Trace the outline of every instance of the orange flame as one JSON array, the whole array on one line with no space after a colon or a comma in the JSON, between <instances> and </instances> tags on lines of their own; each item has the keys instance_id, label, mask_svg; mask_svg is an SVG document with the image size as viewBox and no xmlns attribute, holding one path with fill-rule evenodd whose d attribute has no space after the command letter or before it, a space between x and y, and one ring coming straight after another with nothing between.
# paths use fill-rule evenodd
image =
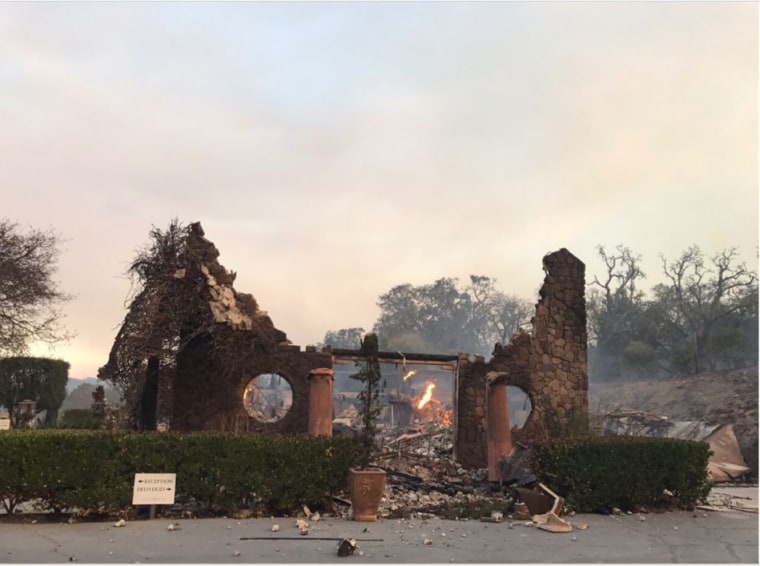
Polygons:
<instances>
[{"instance_id":1,"label":"orange flame","mask_svg":"<svg viewBox=\"0 0 760 566\"><path fill-rule=\"evenodd\" d=\"M404 381L417 374L417 371L415 370L409 370L405 376L404 374L403 381Z\"/></svg>"},{"instance_id":2,"label":"orange flame","mask_svg":"<svg viewBox=\"0 0 760 566\"><path fill-rule=\"evenodd\" d=\"M451 410L441 410L438 415L437 418L440 424L447 426L451 425L453 421L452 420L453 415Z\"/></svg>"},{"instance_id":3,"label":"orange flame","mask_svg":"<svg viewBox=\"0 0 760 566\"><path fill-rule=\"evenodd\" d=\"M431 401L433 394L433 390L436 386L435 383L428 382L427 385L426 390L422 397L417 405L417 410L421 409Z\"/></svg>"}]
</instances>

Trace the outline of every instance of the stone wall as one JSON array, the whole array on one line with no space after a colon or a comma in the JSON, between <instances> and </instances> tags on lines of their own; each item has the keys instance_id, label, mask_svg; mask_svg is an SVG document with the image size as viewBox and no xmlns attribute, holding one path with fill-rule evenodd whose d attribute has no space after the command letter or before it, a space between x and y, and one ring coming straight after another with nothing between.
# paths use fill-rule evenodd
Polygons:
<instances>
[{"instance_id":1,"label":"stone wall","mask_svg":"<svg viewBox=\"0 0 760 566\"><path fill-rule=\"evenodd\" d=\"M523 428L516 432L514 440L529 444L539 438L562 436L588 429L588 397L587 342L585 300L585 265L564 248L543 257L543 266L546 274L530 332L519 331L505 348L496 344L493 358L487 363L465 359L460 360L458 399L457 432L457 458L464 466L485 467L487 462L487 443L485 414L487 389L491 383L504 383L522 388L530 397L532 411Z\"/></svg>"},{"instance_id":2,"label":"stone wall","mask_svg":"<svg viewBox=\"0 0 760 566\"><path fill-rule=\"evenodd\" d=\"M486 402L483 385L483 377L488 371L488 367L483 358L476 358L471 361L467 355L462 355L459 361L458 395L456 409L457 413L455 421L457 430L456 458L458 462L475 467L484 467L479 464L486 459L486 434L485 430L486 408Z\"/></svg>"},{"instance_id":3,"label":"stone wall","mask_svg":"<svg viewBox=\"0 0 760 566\"><path fill-rule=\"evenodd\" d=\"M312 349L302 352L299 346L291 345L284 332L276 328L267 313L261 310L252 295L234 289L235 273L227 270L218 262L219 252L215 245L206 238L199 222L190 226L187 243L190 252L188 265L175 273L174 277L180 279L189 278L196 282L197 296L202 300L194 332L198 335L177 354L175 374L163 381L159 398L159 414L172 430L185 431L207 430L280 434L285 433L304 433L308 431L309 385L308 377L311 369L332 367L332 356ZM275 422L262 422L249 415L244 406L244 392L250 380L260 375L277 373L286 379L292 390L292 405L285 415Z\"/></svg>"},{"instance_id":4,"label":"stone wall","mask_svg":"<svg viewBox=\"0 0 760 566\"><path fill-rule=\"evenodd\" d=\"M308 431L309 392L310 384L308 378L311 369L332 368L332 355L314 352L302 352L297 345L280 346L276 352L266 353L251 351L250 361L245 372L224 379L225 374L216 366L210 341L200 341L181 356L174 389L174 413L171 426L174 430L187 431L197 430L238 432L242 433L251 432L271 434L304 433ZM262 422L246 413L243 402L244 391L250 380L260 375L275 373L285 378L292 390L292 405L282 418L274 422Z\"/></svg>"}]
</instances>

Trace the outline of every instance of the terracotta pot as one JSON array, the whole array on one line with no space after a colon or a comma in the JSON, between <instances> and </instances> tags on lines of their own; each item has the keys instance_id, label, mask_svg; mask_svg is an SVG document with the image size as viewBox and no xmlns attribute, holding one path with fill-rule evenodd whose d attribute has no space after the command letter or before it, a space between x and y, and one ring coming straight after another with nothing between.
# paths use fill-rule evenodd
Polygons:
<instances>
[{"instance_id":1,"label":"terracotta pot","mask_svg":"<svg viewBox=\"0 0 760 566\"><path fill-rule=\"evenodd\" d=\"M375 468L364 469L366 470L352 468L350 471L350 484L351 500L354 512L354 520L359 521L368 522L377 520L377 514L385 486L386 471Z\"/></svg>"}]
</instances>

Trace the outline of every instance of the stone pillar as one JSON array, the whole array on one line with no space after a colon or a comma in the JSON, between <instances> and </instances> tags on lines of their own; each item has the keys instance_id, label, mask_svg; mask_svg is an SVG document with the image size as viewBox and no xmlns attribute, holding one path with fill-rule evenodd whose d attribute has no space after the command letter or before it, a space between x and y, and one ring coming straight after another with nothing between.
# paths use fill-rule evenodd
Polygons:
<instances>
[{"instance_id":1,"label":"stone pillar","mask_svg":"<svg viewBox=\"0 0 760 566\"><path fill-rule=\"evenodd\" d=\"M332 436L333 406L333 382L334 370L329 368L318 368L310 371L309 376L310 387L309 396L308 433L315 436L319 435Z\"/></svg>"},{"instance_id":2,"label":"stone pillar","mask_svg":"<svg viewBox=\"0 0 760 566\"><path fill-rule=\"evenodd\" d=\"M503 479L497 465L499 458L510 453L512 448L511 435L511 427L509 415L507 388L506 383L495 383L488 386L487 405L487 436L488 458L488 481L498 481Z\"/></svg>"}]
</instances>

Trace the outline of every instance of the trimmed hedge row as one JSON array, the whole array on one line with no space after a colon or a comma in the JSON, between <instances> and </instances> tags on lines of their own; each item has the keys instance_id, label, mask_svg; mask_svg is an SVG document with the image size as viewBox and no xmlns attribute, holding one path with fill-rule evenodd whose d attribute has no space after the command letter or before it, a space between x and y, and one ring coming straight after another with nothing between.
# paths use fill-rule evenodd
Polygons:
<instances>
[{"instance_id":1,"label":"trimmed hedge row","mask_svg":"<svg viewBox=\"0 0 760 566\"><path fill-rule=\"evenodd\" d=\"M345 484L349 468L354 465L357 455L357 444L353 439L305 436L234 436L218 434L128 433L59 430L15 431L0 432L0 499L9 513L19 502L36 501L42 509L58 511L78 507L81 513L94 512L116 513L125 511L131 504L135 473L177 473L177 498L193 498L200 507L212 512L225 512L245 508L270 513L288 512L304 504L319 507L329 495Z\"/></svg>"},{"instance_id":2,"label":"trimmed hedge row","mask_svg":"<svg viewBox=\"0 0 760 566\"><path fill-rule=\"evenodd\" d=\"M568 509L583 512L607 510L614 506L629 511L638 506L656 506L674 502L681 507L689 508L709 493L710 487L707 481L707 467L710 451L707 443L675 439L609 436L573 438L541 444L533 448L532 463L537 477L565 499ZM663 497L666 491L673 495Z\"/></svg>"}]
</instances>

